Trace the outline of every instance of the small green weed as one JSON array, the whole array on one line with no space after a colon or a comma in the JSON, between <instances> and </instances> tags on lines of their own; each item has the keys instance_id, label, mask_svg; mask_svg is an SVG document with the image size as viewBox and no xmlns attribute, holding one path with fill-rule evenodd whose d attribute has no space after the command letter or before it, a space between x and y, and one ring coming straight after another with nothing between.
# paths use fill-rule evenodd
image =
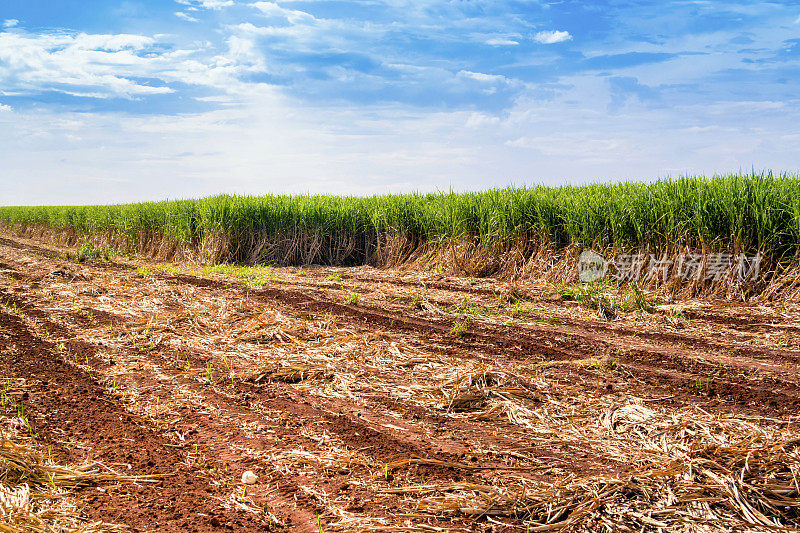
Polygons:
<instances>
[{"instance_id":1,"label":"small green weed","mask_svg":"<svg viewBox=\"0 0 800 533\"><path fill-rule=\"evenodd\" d=\"M478 314L486 314L490 312L487 308L472 301L467 294L460 303L454 304L451 308L451 312L458 315L468 316Z\"/></svg>"},{"instance_id":2,"label":"small green weed","mask_svg":"<svg viewBox=\"0 0 800 533\"><path fill-rule=\"evenodd\" d=\"M509 313L512 317L517 318L530 314L532 310L529 305L524 304L520 302L518 302L509 307Z\"/></svg>"},{"instance_id":3,"label":"small green weed","mask_svg":"<svg viewBox=\"0 0 800 533\"><path fill-rule=\"evenodd\" d=\"M465 335L469 332L467 325L465 323L458 321L454 321L450 330L450 334L457 337L461 337Z\"/></svg>"},{"instance_id":4,"label":"small green weed","mask_svg":"<svg viewBox=\"0 0 800 533\"><path fill-rule=\"evenodd\" d=\"M160 263L155 268L159 271L174 275L180 274L181 270L172 264L168 263Z\"/></svg>"},{"instance_id":5,"label":"small green weed","mask_svg":"<svg viewBox=\"0 0 800 533\"><path fill-rule=\"evenodd\" d=\"M272 266L268 265L240 266L226 263L203 268L203 272L207 274L220 274L235 277L241 279L243 288L255 287L259 288L271 282L275 281L275 272Z\"/></svg>"},{"instance_id":6,"label":"small green weed","mask_svg":"<svg viewBox=\"0 0 800 533\"><path fill-rule=\"evenodd\" d=\"M628 295L623 304L626 309L641 310L651 314L656 312L656 308L658 304L658 299L648 297L636 283L633 283L630 287Z\"/></svg>"},{"instance_id":7,"label":"small green weed","mask_svg":"<svg viewBox=\"0 0 800 533\"><path fill-rule=\"evenodd\" d=\"M423 309L426 299L420 291L414 291L411 297L408 308L410 309L419 310Z\"/></svg>"},{"instance_id":8,"label":"small green weed","mask_svg":"<svg viewBox=\"0 0 800 533\"><path fill-rule=\"evenodd\" d=\"M135 271L135 275L138 277L145 278L153 276L153 271L151 271L148 267L142 266L144 267L140 267Z\"/></svg>"},{"instance_id":9,"label":"small green weed","mask_svg":"<svg viewBox=\"0 0 800 533\"><path fill-rule=\"evenodd\" d=\"M324 325L327 329L335 329L338 323L339 317L331 311L330 310L325 314Z\"/></svg>"},{"instance_id":10,"label":"small green weed","mask_svg":"<svg viewBox=\"0 0 800 533\"><path fill-rule=\"evenodd\" d=\"M236 388L235 379L234 381L235 371L234 364L232 358L228 357L224 357L224 362L229 375L230 383L232 388Z\"/></svg>"},{"instance_id":11,"label":"small green weed","mask_svg":"<svg viewBox=\"0 0 800 533\"><path fill-rule=\"evenodd\" d=\"M357 305L359 301L359 295L356 291L351 291L348 296L346 296L343 302L346 305Z\"/></svg>"},{"instance_id":12,"label":"small green weed","mask_svg":"<svg viewBox=\"0 0 800 533\"><path fill-rule=\"evenodd\" d=\"M21 401L17 401L10 393L11 387L11 380L7 379L0 390L0 408L10 408L26 428L31 437L36 438L36 432L27 414Z\"/></svg>"},{"instance_id":13,"label":"small green weed","mask_svg":"<svg viewBox=\"0 0 800 533\"><path fill-rule=\"evenodd\" d=\"M615 308L613 300L607 295L608 283L604 280L594 282L585 284L565 285L559 285L557 289L562 300L565 301L575 301L588 308L597 309L601 306L608 308Z\"/></svg>"}]
</instances>

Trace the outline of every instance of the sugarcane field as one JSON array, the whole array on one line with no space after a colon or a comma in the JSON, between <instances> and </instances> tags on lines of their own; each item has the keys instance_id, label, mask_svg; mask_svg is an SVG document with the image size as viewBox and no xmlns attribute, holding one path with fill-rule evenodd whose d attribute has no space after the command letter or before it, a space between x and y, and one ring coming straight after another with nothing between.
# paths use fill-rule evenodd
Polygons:
<instances>
[{"instance_id":1,"label":"sugarcane field","mask_svg":"<svg viewBox=\"0 0 800 533\"><path fill-rule=\"evenodd\" d=\"M0 0L0 533L800 533L800 0Z\"/></svg>"},{"instance_id":2,"label":"sugarcane field","mask_svg":"<svg viewBox=\"0 0 800 533\"><path fill-rule=\"evenodd\" d=\"M772 298L724 297L734 285L652 290L644 284L578 280L577 251L531 257L521 268L535 273L519 277L454 274L456 256L471 257L463 248L418 253L392 266L252 266L108 253L108 246L65 246L40 231L38 240L6 232L0 239L0 356L2 444L0 451L0 531L601 531L791 531L800 524L800 441L799 406L800 310L797 279L789 272L760 288Z\"/></svg>"}]
</instances>

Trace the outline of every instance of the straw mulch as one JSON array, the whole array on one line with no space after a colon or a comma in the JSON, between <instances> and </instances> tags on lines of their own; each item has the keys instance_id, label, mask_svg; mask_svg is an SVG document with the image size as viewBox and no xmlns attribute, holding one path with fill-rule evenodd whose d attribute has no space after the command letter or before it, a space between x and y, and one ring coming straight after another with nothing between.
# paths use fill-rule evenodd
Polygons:
<instances>
[{"instance_id":1,"label":"straw mulch","mask_svg":"<svg viewBox=\"0 0 800 533\"><path fill-rule=\"evenodd\" d=\"M436 515L446 514L488 518L506 517L525 520L531 531L796 531L800 524L800 433L777 425L765 426L733 417L712 415L698 408L687 408L672 414L656 411L635 402L605 410L597 419L595 428L603 431L605 438L594 440L602 434L587 435L598 454L632 465L625 475L596 475L579 479L568 477L554 484L539 484L520 478L506 478L495 486L458 483L420 485L391 488L386 491L420 497L419 511ZM579 437L577 429L572 436L562 425L560 441L564 442Z\"/></svg>"},{"instance_id":2,"label":"straw mulch","mask_svg":"<svg viewBox=\"0 0 800 533\"><path fill-rule=\"evenodd\" d=\"M47 461L32 449L11 440L0 432L0 533L113 533L128 530L125 526L90 521L85 518L80 505L69 493L72 489L110 482L117 483L144 482L151 478L123 476L98 463L93 463L71 468L54 465Z\"/></svg>"}]
</instances>

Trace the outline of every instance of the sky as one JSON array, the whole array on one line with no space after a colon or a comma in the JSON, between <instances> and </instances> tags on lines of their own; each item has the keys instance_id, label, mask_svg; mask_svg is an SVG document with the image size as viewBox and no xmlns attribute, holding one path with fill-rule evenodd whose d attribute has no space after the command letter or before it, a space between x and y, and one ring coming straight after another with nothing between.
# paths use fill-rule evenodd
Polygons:
<instances>
[{"instance_id":1,"label":"sky","mask_svg":"<svg viewBox=\"0 0 800 533\"><path fill-rule=\"evenodd\" d=\"M464 0L303 0L281 1L221 0L1 0L0 9L0 205L117 203L207 196L220 193L251 194L320 193L365 195L419 191L477 190L507 186L571 184L769 169L797 172L800 165L800 6L796 1Z\"/></svg>"}]
</instances>

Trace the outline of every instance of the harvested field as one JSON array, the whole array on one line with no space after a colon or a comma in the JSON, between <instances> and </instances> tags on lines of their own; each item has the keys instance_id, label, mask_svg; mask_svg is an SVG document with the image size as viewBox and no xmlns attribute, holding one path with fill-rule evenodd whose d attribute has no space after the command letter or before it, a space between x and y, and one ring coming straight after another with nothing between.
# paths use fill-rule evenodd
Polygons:
<instances>
[{"instance_id":1,"label":"harvested field","mask_svg":"<svg viewBox=\"0 0 800 533\"><path fill-rule=\"evenodd\" d=\"M80 263L62 258L62 248L5 236L0 239L0 370L5 393L0 412L3 422L56 464L102 465L119 478L69 487L84 524L138 531L794 531L800 525L800 304L783 301L755 304L690 300L645 311L621 310L612 322L598 317L598 312L561 299L554 286L529 280L513 286L497 281L363 267L202 267L185 264L155 264L132 258ZM0 455L0 497L10 487ZM258 475L256 484L241 484L246 470ZM0 531L6 513L0 499Z\"/></svg>"}]
</instances>

